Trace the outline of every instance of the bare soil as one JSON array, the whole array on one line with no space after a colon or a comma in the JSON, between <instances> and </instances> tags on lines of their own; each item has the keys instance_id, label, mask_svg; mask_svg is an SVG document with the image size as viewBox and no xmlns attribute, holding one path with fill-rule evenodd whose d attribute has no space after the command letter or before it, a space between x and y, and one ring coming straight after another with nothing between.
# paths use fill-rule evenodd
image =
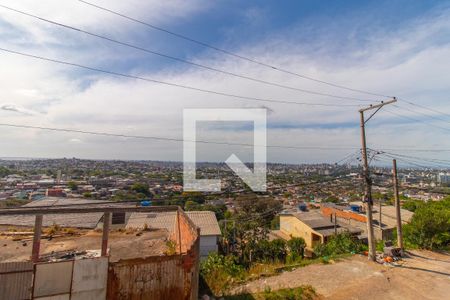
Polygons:
<instances>
[{"instance_id":1,"label":"bare soil","mask_svg":"<svg viewBox=\"0 0 450 300\"><path fill-rule=\"evenodd\" d=\"M157 255L162 255L167 249L166 244L168 232L164 230L153 230L142 232L111 232L109 236L110 261L116 261L120 259L124 259ZM40 255L48 254L55 252L74 250L94 250L101 249L102 239L102 233L93 231L82 230L78 230L76 235L65 234L62 236L58 233L50 240L47 238L41 238ZM9 261L25 261L30 259L32 246L32 236L28 236L20 237L4 236L0 236L0 262Z\"/></svg>"},{"instance_id":2,"label":"bare soil","mask_svg":"<svg viewBox=\"0 0 450 300\"><path fill-rule=\"evenodd\" d=\"M399 262L399 266L387 266L368 261L367 257L356 255L328 265L319 264L311 265L289 272L285 272L279 275L250 282L232 290L232 294L247 292L253 293L263 291L267 288L274 290L297 287L301 285L309 285L313 286L321 299L442 299L450 299L450 255L428 251L409 251L408 257Z\"/></svg>"}]
</instances>

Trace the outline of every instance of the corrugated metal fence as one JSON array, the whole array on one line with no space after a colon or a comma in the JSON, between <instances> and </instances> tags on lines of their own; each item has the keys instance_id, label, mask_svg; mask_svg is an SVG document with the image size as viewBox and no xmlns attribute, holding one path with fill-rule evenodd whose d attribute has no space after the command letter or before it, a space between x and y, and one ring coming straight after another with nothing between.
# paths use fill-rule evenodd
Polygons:
<instances>
[{"instance_id":1,"label":"corrugated metal fence","mask_svg":"<svg viewBox=\"0 0 450 300\"><path fill-rule=\"evenodd\" d=\"M30 299L31 294L32 290L33 266L33 262L9 262L5 263L0 263L0 299Z\"/></svg>"},{"instance_id":2,"label":"corrugated metal fence","mask_svg":"<svg viewBox=\"0 0 450 300\"><path fill-rule=\"evenodd\" d=\"M43 263L22 262L0 263L0 300L32 299L53 300L66 300L138 299L154 299L195 300L198 296L198 291L200 231L180 209L177 216L177 227L172 237L177 246L177 253L171 255L122 260L110 263L107 256L101 257Z\"/></svg>"},{"instance_id":3,"label":"corrugated metal fence","mask_svg":"<svg viewBox=\"0 0 450 300\"><path fill-rule=\"evenodd\" d=\"M40 263L33 265L33 262L24 262L0 263L0 299L10 300L35 299L54 299L63 300L67 299L78 300L89 300L106 299L106 290L108 266L108 257L100 257L87 259L64 261L60 262Z\"/></svg>"}]
</instances>

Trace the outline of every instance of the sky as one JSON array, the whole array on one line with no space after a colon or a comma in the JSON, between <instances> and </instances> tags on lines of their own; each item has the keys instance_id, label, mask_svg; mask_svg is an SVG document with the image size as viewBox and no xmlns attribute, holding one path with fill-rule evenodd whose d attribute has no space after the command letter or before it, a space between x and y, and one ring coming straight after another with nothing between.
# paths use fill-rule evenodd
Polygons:
<instances>
[{"instance_id":1,"label":"sky","mask_svg":"<svg viewBox=\"0 0 450 300\"><path fill-rule=\"evenodd\" d=\"M360 148L359 108L390 98L350 91L282 72L193 43L98 9L76 0L59 1L55 0L0 0L0 5L5 6L145 49L221 70L298 89L282 88L209 70L100 39L75 30L47 23L0 7L0 48L16 51L124 74L224 93L283 101L334 105L330 106L315 106L245 100L97 72L22 56L0 50L0 157L71 157L97 159L168 160L180 162L183 158L183 146L181 142L92 135L2 126L8 124L59 128L178 139L183 139L183 110L195 108L267 108L267 157L270 162L293 163L335 162ZM398 97L399 101L380 110L367 124L367 140L369 148L435 159L449 159L450 151L431 152L422 150L450 149L450 83L450 1L319 1L313 0L291 1L204 1L196 0L150 1L86 0L127 16L263 63L319 80L378 94ZM229 143L253 143L252 124L224 124L220 122L200 122L197 129L197 139ZM197 160L202 161L223 161L233 152L244 161L252 161L252 148L219 144L202 144L197 146ZM346 99L309 94L297 89L355 99Z\"/></svg>"}]
</instances>

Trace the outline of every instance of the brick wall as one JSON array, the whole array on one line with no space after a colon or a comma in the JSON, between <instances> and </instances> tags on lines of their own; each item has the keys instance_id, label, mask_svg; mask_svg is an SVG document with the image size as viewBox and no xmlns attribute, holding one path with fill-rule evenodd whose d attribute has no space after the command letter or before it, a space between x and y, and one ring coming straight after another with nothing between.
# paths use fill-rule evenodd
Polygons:
<instances>
[{"instance_id":1,"label":"brick wall","mask_svg":"<svg viewBox=\"0 0 450 300\"><path fill-rule=\"evenodd\" d=\"M124 260L110 264L108 279L108 289L107 300L141 299L164 300L166 299L198 300L199 271L200 251L200 231L180 208L177 213L177 219L174 230L170 237L176 244L176 249L177 253L173 255L148 257L144 258Z\"/></svg>"}]
</instances>

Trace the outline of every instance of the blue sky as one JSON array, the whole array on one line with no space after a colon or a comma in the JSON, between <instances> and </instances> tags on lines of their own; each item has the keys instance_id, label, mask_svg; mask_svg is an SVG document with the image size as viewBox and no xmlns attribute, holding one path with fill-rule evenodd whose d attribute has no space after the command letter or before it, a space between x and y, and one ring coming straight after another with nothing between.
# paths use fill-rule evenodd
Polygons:
<instances>
[{"instance_id":1,"label":"blue sky","mask_svg":"<svg viewBox=\"0 0 450 300\"><path fill-rule=\"evenodd\" d=\"M245 56L315 78L354 88L395 96L420 105L431 106L435 111L450 113L448 71L450 67L450 1L182 1L120 1L92 0L92 2L141 20ZM178 138L182 136L182 111L186 108L268 108L268 142L277 145L314 145L322 147L359 147L359 132L357 108L336 107L332 108L291 106L273 103L251 102L209 95L47 63L0 52L1 119L9 123L103 131L135 135L148 135ZM262 98L284 99L300 102L362 104L346 100L316 96L263 85L205 70L104 41L76 32L44 23L0 8L0 47L124 73L223 92ZM240 60L112 15L74 0L13 1L1 0L0 4L148 49L235 73L309 90L376 101L385 99L347 91L278 72ZM48 132L0 127L4 141L1 156L63 157L182 160L182 145ZM398 106L378 113L368 126L369 145L376 148L445 148L450 149L448 134L450 117L399 101ZM276 149L268 152L269 162L331 162L345 155L345 151L304 151L298 154L291 150ZM236 126L234 130L212 126L208 132L202 132L204 139L249 142L248 126ZM231 150L213 146L202 149L201 160L219 160ZM232 149L244 159L249 156L248 149ZM448 157L449 152L428 154L438 158ZM413 119L397 118L396 112Z\"/></svg>"}]
</instances>

